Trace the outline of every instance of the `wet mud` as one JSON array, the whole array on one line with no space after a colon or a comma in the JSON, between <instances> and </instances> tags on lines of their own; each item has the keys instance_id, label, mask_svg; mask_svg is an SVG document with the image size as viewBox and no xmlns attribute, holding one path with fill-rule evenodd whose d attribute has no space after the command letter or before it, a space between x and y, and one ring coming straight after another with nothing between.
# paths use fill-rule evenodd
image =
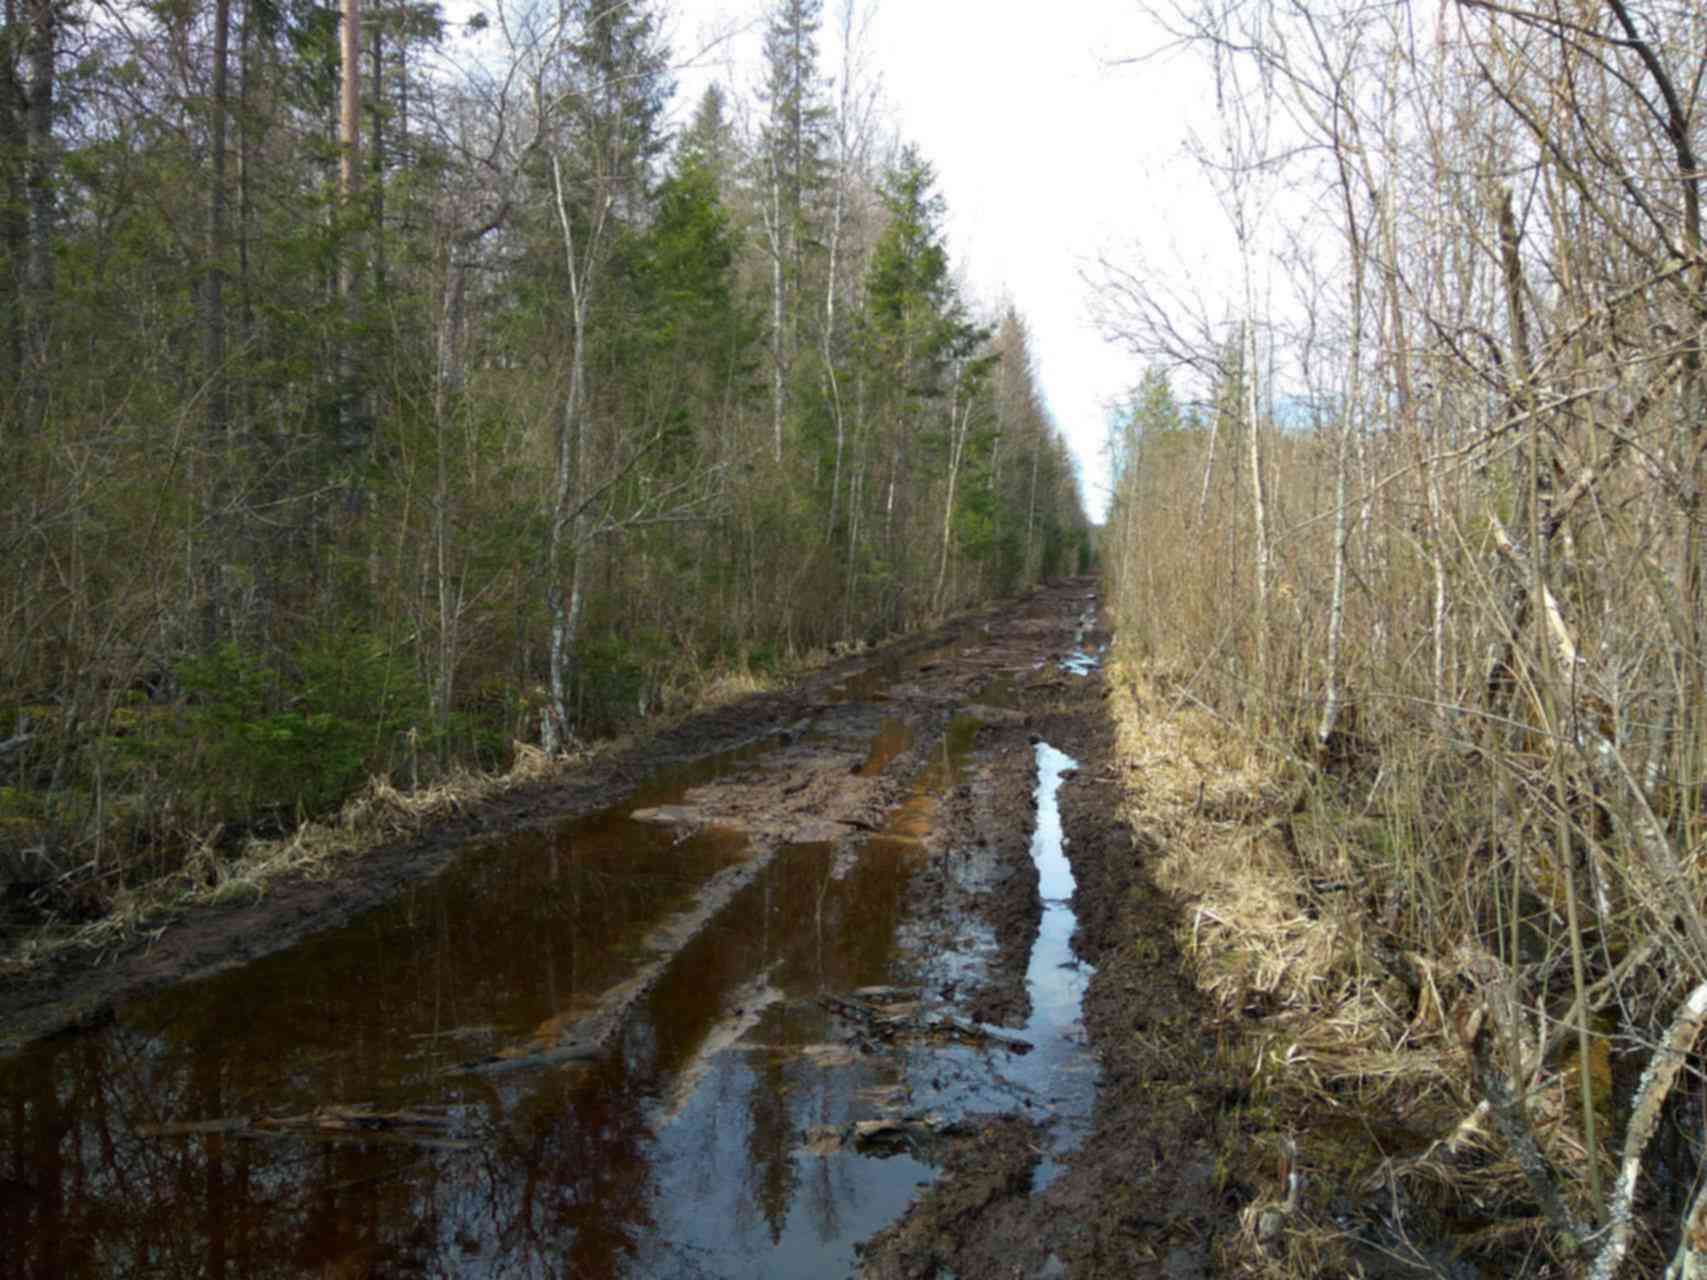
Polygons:
<instances>
[{"instance_id":1,"label":"wet mud","mask_svg":"<svg viewBox=\"0 0 1707 1280\"><path fill-rule=\"evenodd\" d=\"M1149 887L1129 830L1116 820L1091 581L1072 581L828 670L796 687L699 717L596 763L575 780L505 797L421 838L380 851L339 883L284 885L257 903L195 916L99 966L62 967L2 993L0 1235L13 1242L0 1276L246 1271L258 1275L900 1276L1200 1275L1232 1211L1214 1176L1214 1120L1223 1094L1201 1010L1172 946L1173 908Z\"/></svg>"},{"instance_id":2,"label":"wet mud","mask_svg":"<svg viewBox=\"0 0 1707 1280\"><path fill-rule=\"evenodd\" d=\"M1218 1063L1210 1019L1173 941L1178 907L1147 878L1146 856L1118 812L1111 726L1101 708L1101 676L1093 660L1105 638L1092 622L1075 637L1078 642L1020 681L1009 705L1024 713L1024 723L981 736L987 767L976 782L956 795L940 837L946 849L988 851L978 875L955 874L955 854L916 883L925 896L953 903L965 880L1024 885L983 895L982 913L1009 943L990 976L963 991L967 1006L1009 1025L1024 1025L1041 975L1026 970L1047 911L1027 846L1036 824L1037 756L1055 750L1072 758L1057 795L1066 859L1073 877L1071 950L1085 977L1081 1012L1072 1033L1083 1038L1095 1070L1094 1097L1081 1121L1072 1077L1086 1062L1057 1068L1043 1093L1024 1093L968 1118L973 1130L944 1161L941 1177L918 1196L907 1215L866 1244L860 1273L875 1280L923 1280L927 1277L1166 1277L1177 1280L1212 1274L1216 1234L1234 1229L1243 1195L1216 1175L1223 1108L1238 1094Z\"/></svg>"}]
</instances>

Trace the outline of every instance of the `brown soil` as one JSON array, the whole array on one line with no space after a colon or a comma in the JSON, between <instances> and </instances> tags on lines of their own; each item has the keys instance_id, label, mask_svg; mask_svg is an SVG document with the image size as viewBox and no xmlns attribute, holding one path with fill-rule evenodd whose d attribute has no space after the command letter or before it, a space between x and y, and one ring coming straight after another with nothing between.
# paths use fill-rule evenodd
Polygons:
<instances>
[{"instance_id":1,"label":"brown soil","mask_svg":"<svg viewBox=\"0 0 1707 1280\"><path fill-rule=\"evenodd\" d=\"M1078 579L949 623L936 631L830 667L789 688L701 714L600 758L575 774L517 790L339 868L337 879L274 882L260 900L152 922L155 933L110 956L69 953L0 992L0 1050L101 1017L120 1000L240 964L347 919L436 873L467 844L601 810L624 800L661 769L779 737L779 748L652 815L675 826L739 826L767 845L804 840L847 841L887 827L923 769L942 762L951 715L977 719L971 769L928 817L926 863L912 885L905 939L919 956L950 945L975 921L995 939L978 972L927 992L957 1018L1010 1027L1024 1026L1029 1007L1025 972L1041 908L1029 852L1035 771L1032 743L1041 737L1079 762L1059 796L1076 881L1077 953L1097 968L1084 1005L1084 1026L1101 1068L1093 1129L1051 1184L1033 1192L1042 1128L1023 1108L982 1117L937 1148L942 1172L903 1219L867 1244L862 1268L869 1277L1192 1276L1208 1274L1214 1235L1232 1227L1238 1207L1217 1184L1216 1119L1234 1092L1218 1068L1211 1024L1173 942L1177 908L1151 884L1132 831L1117 818L1112 741L1099 675L1065 675L1055 661L1072 648L1095 583ZM879 761L871 740L883 730L893 742L893 758Z\"/></svg>"}]
</instances>

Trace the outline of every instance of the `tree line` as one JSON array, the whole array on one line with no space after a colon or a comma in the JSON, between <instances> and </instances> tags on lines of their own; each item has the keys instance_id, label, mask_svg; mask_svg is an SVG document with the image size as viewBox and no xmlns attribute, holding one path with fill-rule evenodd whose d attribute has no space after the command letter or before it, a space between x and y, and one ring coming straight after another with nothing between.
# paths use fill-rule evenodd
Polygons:
<instances>
[{"instance_id":1,"label":"tree line","mask_svg":"<svg viewBox=\"0 0 1707 1280\"><path fill-rule=\"evenodd\" d=\"M1070 459L1042 401L1023 315L979 304L954 277L933 166L886 126L860 54L864 14L845 3L827 34L821 0L777 0L765 21L761 89L748 96L715 84L672 126L676 57L663 36L666 10L647 0L506 0L453 27L437 5L409 0L209 0L208 4L17 0L0 25L0 549L0 821L9 855L106 889L171 867L186 836L267 828L334 806L372 770L502 764L516 739L557 752L690 696L715 672L768 672L800 652L890 635L1080 565L1090 552Z\"/></svg>"},{"instance_id":2,"label":"tree line","mask_svg":"<svg viewBox=\"0 0 1707 1280\"><path fill-rule=\"evenodd\" d=\"M1680 1156L1648 1151L1663 1109L1699 1143L1699 1120L1668 1095L1707 1006L1707 934L1701 862L1706 744L1702 495L1707 476L1707 262L1701 223L1707 35L1699 5L1596 0L1368 7L1262 1L1177 6L1163 17L1202 62L1221 108L1194 148L1227 219L1237 284L1230 299L1206 300L1172 287L1164 265L1110 257L1100 277L1105 323L1150 369L1116 432L1118 494L1106 531L1126 639L1183 700L1210 707L1263 740L1301 781L1292 799L1335 835L1296 847L1302 875L1346 889L1406 985L1460 1003L1462 1038L1436 1046L1458 1065L1453 1087L1482 1102L1516 1177L1485 1201L1528 1223L1520 1237L1565 1272L1610 1275L1628 1258L1648 1171ZM1562 1117L1544 1095L1561 1060L1606 1061L1608 1050L1651 1070L1617 1102L1579 1066ZM1652 1266L1695 1275L1702 1201L1667 1201ZM1420 1020L1395 1052L1426 1047Z\"/></svg>"}]
</instances>

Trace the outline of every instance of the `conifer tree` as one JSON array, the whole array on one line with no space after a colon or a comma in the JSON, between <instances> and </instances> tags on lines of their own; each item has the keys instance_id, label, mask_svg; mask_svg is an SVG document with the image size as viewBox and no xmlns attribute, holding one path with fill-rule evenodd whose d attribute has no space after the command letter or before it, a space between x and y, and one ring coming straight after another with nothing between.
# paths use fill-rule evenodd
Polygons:
<instances>
[{"instance_id":1,"label":"conifer tree","mask_svg":"<svg viewBox=\"0 0 1707 1280\"><path fill-rule=\"evenodd\" d=\"M768 19L764 42L766 117L759 144L762 220L771 278L771 375L774 459L782 461L791 372L801 345L800 325L807 250L812 241L812 203L822 183L828 114L818 67L817 37L821 22L822 0L778 0Z\"/></svg>"}]
</instances>

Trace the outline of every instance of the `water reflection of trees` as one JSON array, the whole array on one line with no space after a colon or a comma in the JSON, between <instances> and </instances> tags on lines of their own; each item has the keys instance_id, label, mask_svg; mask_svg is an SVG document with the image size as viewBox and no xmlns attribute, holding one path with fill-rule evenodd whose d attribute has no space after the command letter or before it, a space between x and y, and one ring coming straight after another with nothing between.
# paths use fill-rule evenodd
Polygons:
<instances>
[{"instance_id":1,"label":"water reflection of trees","mask_svg":"<svg viewBox=\"0 0 1707 1280\"><path fill-rule=\"evenodd\" d=\"M615 1054L593 1067L503 1077L445 1074L469 1044L436 1034L469 1023L525 1019L538 1007L564 1008L612 963L588 938L623 936L655 916L659 887L626 882L603 865L581 878L577 853L560 847L517 885L479 867L438 895L421 894L288 958L275 958L127 1012L124 1024L42 1043L0 1064L0 1276L85 1277L439 1273L613 1277L633 1268L658 1226L660 1144L653 1129L672 1082L691 1064L736 991L762 973L796 998L884 979L903 880L895 867L861 865L833 886L830 849L787 855L677 958L628 1023ZM839 1239L841 1210L859 1190L846 1161L797 1157L800 1130L851 1116L861 1071L824 1072L789 1054L742 1053L708 1080L738 1106L695 1109L708 1138L669 1142L676 1186L702 1185L747 1201L773 1245L800 1208L821 1240ZM351 1101L446 1107L468 1149L224 1133L143 1138L139 1125L293 1111ZM726 1156L741 1160L738 1177L716 1167Z\"/></svg>"}]
</instances>

